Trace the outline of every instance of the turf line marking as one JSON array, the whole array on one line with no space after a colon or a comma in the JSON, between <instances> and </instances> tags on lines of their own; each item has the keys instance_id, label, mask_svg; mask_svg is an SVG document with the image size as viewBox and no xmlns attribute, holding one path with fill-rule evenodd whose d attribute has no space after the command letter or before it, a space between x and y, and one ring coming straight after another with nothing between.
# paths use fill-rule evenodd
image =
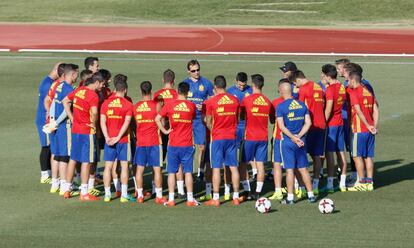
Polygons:
<instances>
[{"instance_id":1,"label":"turf line marking","mask_svg":"<svg viewBox=\"0 0 414 248\"><path fill-rule=\"evenodd\" d=\"M0 52L10 52L10 49L0 49Z\"/></svg>"},{"instance_id":2,"label":"turf line marking","mask_svg":"<svg viewBox=\"0 0 414 248\"><path fill-rule=\"evenodd\" d=\"M249 5L253 6L265 6L282 5L307 5L320 4L324 4L328 2L275 2L273 3L266 3L252 4Z\"/></svg>"},{"instance_id":3,"label":"turf line marking","mask_svg":"<svg viewBox=\"0 0 414 248\"><path fill-rule=\"evenodd\" d=\"M19 49L18 52L33 52L60 53L95 53L118 54L151 54L174 55L232 55L255 56L331 56L338 57L336 56L359 57L414 57L414 54L404 54L406 53L398 54L362 53L337 53L333 52L329 53L317 53L295 52L229 52L207 51L152 51L130 50L89 50L85 49L81 50L71 49Z\"/></svg>"},{"instance_id":4,"label":"turf line marking","mask_svg":"<svg viewBox=\"0 0 414 248\"><path fill-rule=\"evenodd\" d=\"M297 13L314 14L319 13L319 11L312 11L294 10L271 10L253 9L228 9L228 11L246 12L250 12L265 13Z\"/></svg>"},{"instance_id":5,"label":"turf line marking","mask_svg":"<svg viewBox=\"0 0 414 248\"><path fill-rule=\"evenodd\" d=\"M101 57L100 60L107 61L156 61L179 62L188 62L188 59L156 58L135 58L105 57ZM246 60L240 59L198 59L199 61L204 62L211 62L248 63L283 63L287 61L283 60L253 60L246 58ZM48 60L52 59L75 60L83 60L85 57L57 56L4 56L0 56L0 58L17 59L31 59ZM358 63L363 64L393 65L414 65L414 62L409 62L387 61L357 61ZM306 64L311 64L332 63L332 61L326 61L298 60L294 62Z\"/></svg>"},{"instance_id":6,"label":"turf line marking","mask_svg":"<svg viewBox=\"0 0 414 248\"><path fill-rule=\"evenodd\" d=\"M203 50L209 50L217 47L221 45L224 41L224 36L217 30L211 27L209 27L207 28L217 34L220 40L214 45L209 47Z\"/></svg>"}]
</instances>

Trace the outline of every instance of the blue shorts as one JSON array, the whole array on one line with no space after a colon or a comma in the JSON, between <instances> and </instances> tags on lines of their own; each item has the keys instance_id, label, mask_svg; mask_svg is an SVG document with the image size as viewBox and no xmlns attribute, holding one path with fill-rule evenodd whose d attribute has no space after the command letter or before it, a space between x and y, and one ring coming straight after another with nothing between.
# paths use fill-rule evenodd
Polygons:
<instances>
[{"instance_id":1,"label":"blue shorts","mask_svg":"<svg viewBox=\"0 0 414 248\"><path fill-rule=\"evenodd\" d=\"M342 126L329 126L327 130L326 147L326 151L328 152L332 152L345 151L345 142L344 127Z\"/></svg>"},{"instance_id":2,"label":"blue shorts","mask_svg":"<svg viewBox=\"0 0 414 248\"><path fill-rule=\"evenodd\" d=\"M274 139L273 142L273 153L272 162L275 163L280 163L282 162L281 153L281 140L277 139Z\"/></svg>"},{"instance_id":3,"label":"blue shorts","mask_svg":"<svg viewBox=\"0 0 414 248\"><path fill-rule=\"evenodd\" d=\"M211 142L210 146L211 150L211 167L214 168L222 168L224 163L225 166L238 166L237 155L236 140L216 140Z\"/></svg>"},{"instance_id":4,"label":"blue shorts","mask_svg":"<svg viewBox=\"0 0 414 248\"><path fill-rule=\"evenodd\" d=\"M306 137L306 142L307 152L312 156L324 156L325 150L326 130L324 129L310 129Z\"/></svg>"},{"instance_id":5,"label":"blue shorts","mask_svg":"<svg viewBox=\"0 0 414 248\"><path fill-rule=\"evenodd\" d=\"M56 131L56 137L57 153L54 155L61 156L70 156L71 144L71 126L70 122L64 122L59 125L57 130Z\"/></svg>"},{"instance_id":6,"label":"blue shorts","mask_svg":"<svg viewBox=\"0 0 414 248\"><path fill-rule=\"evenodd\" d=\"M162 150L162 146L160 145L156 145L152 146L137 146L135 152L134 160L134 164L138 166L163 167L162 166L162 157L163 159Z\"/></svg>"},{"instance_id":7,"label":"blue shorts","mask_svg":"<svg viewBox=\"0 0 414 248\"><path fill-rule=\"evenodd\" d=\"M78 162L83 163L92 163L97 161L96 141L96 137L95 134L76 134L72 133L71 152L71 159Z\"/></svg>"},{"instance_id":8,"label":"blue shorts","mask_svg":"<svg viewBox=\"0 0 414 248\"><path fill-rule=\"evenodd\" d=\"M344 119L344 125L343 123L344 132L344 136L345 146L347 150L347 151L351 151L350 146L351 134L351 130L350 125L348 119Z\"/></svg>"},{"instance_id":9,"label":"blue shorts","mask_svg":"<svg viewBox=\"0 0 414 248\"><path fill-rule=\"evenodd\" d=\"M45 133L42 131L43 127L43 125L36 124L38 134L39 138L40 144L42 147L46 147L50 145L50 142L49 135Z\"/></svg>"},{"instance_id":10,"label":"blue shorts","mask_svg":"<svg viewBox=\"0 0 414 248\"><path fill-rule=\"evenodd\" d=\"M112 161L112 162L116 160L121 161L131 161L131 148L129 143L116 143L115 145L111 146L107 144L104 145L104 151L103 160L106 161Z\"/></svg>"},{"instance_id":11,"label":"blue shorts","mask_svg":"<svg viewBox=\"0 0 414 248\"><path fill-rule=\"evenodd\" d=\"M180 147L168 146L167 151L167 172L170 173L177 173L180 165L182 165L184 174L185 173L192 173L193 171L193 158L194 152L195 150L193 146Z\"/></svg>"},{"instance_id":12,"label":"blue shorts","mask_svg":"<svg viewBox=\"0 0 414 248\"><path fill-rule=\"evenodd\" d=\"M245 127L244 125L242 126L237 126L236 135L236 145L239 150L240 146L241 148L242 142L244 139Z\"/></svg>"},{"instance_id":13,"label":"blue shorts","mask_svg":"<svg viewBox=\"0 0 414 248\"><path fill-rule=\"evenodd\" d=\"M245 140L243 144L243 154L244 152L243 158L243 162L248 162L252 161L261 162L266 162L268 158L268 150L267 152L268 142L266 141L251 141Z\"/></svg>"},{"instance_id":14,"label":"blue shorts","mask_svg":"<svg viewBox=\"0 0 414 248\"><path fill-rule=\"evenodd\" d=\"M49 134L50 150L52 155L57 155L58 151L57 140L56 136L56 132L56 131Z\"/></svg>"},{"instance_id":15,"label":"blue shorts","mask_svg":"<svg viewBox=\"0 0 414 248\"><path fill-rule=\"evenodd\" d=\"M308 161L306 149L306 146L302 147L299 147L289 139L284 139L280 141L281 143L280 148L281 146L281 152L282 164L281 164L284 169L295 169L304 168L308 167Z\"/></svg>"},{"instance_id":16,"label":"blue shorts","mask_svg":"<svg viewBox=\"0 0 414 248\"><path fill-rule=\"evenodd\" d=\"M193 143L197 145L205 145L206 143L206 128L204 124L203 124L201 120L194 120L192 124L193 130Z\"/></svg>"},{"instance_id":17,"label":"blue shorts","mask_svg":"<svg viewBox=\"0 0 414 248\"><path fill-rule=\"evenodd\" d=\"M375 141L375 135L372 134L368 132L363 132L361 133L352 133L351 146L352 149L351 152L352 157L361 157L365 158L369 157L372 158L374 157Z\"/></svg>"}]
</instances>

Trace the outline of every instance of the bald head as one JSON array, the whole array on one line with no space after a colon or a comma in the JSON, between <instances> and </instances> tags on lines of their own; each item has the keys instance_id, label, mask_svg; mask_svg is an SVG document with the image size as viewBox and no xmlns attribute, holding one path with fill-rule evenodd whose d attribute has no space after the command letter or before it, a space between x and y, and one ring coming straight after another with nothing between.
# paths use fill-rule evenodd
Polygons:
<instances>
[{"instance_id":1,"label":"bald head","mask_svg":"<svg viewBox=\"0 0 414 248\"><path fill-rule=\"evenodd\" d=\"M284 98L284 99L291 98L292 96L292 88L291 84L288 80L284 80L282 79L279 83L278 89L279 87L279 92L280 96Z\"/></svg>"},{"instance_id":2,"label":"bald head","mask_svg":"<svg viewBox=\"0 0 414 248\"><path fill-rule=\"evenodd\" d=\"M60 62L56 63L51 71L50 70L49 77L50 77L55 80L58 78L58 69L59 65L60 65L64 62Z\"/></svg>"}]
</instances>

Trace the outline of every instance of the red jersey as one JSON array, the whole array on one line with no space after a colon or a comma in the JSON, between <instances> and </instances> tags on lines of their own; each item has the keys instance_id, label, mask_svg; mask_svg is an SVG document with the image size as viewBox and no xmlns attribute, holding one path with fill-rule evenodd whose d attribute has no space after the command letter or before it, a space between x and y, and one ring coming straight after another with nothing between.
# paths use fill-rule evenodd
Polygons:
<instances>
[{"instance_id":1,"label":"red jersey","mask_svg":"<svg viewBox=\"0 0 414 248\"><path fill-rule=\"evenodd\" d=\"M125 94L124 98L131 103L133 103L132 98L126 95ZM111 92L109 97L112 97L116 95L116 92L114 91L115 92Z\"/></svg>"},{"instance_id":2,"label":"red jersey","mask_svg":"<svg viewBox=\"0 0 414 248\"><path fill-rule=\"evenodd\" d=\"M255 93L244 98L241 104L241 108L246 112L246 117L245 140L254 141L268 141L268 122L270 117L275 115L275 111L273 108L272 104L268 98L262 94Z\"/></svg>"},{"instance_id":3,"label":"red jersey","mask_svg":"<svg viewBox=\"0 0 414 248\"><path fill-rule=\"evenodd\" d=\"M172 89L161 89L156 92L155 91L154 98L153 96L154 101L159 102L164 102L164 104L165 104L171 100L176 99L177 99L178 94L177 94L176 90L171 88Z\"/></svg>"},{"instance_id":4,"label":"red jersey","mask_svg":"<svg viewBox=\"0 0 414 248\"><path fill-rule=\"evenodd\" d=\"M93 106L98 108L99 102L99 98L95 91L84 86L80 87L73 91L67 96L69 100L71 100L73 104L73 114L72 133L81 134L94 134L95 130L89 126L91 123L91 113L90 111ZM98 115L97 118L98 121Z\"/></svg>"},{"instance_id":5,"label":"red jersey","mask_svg":"<svg viewBox=\"0 0 414 248\"><path fill-rule=\"evenodd\" d=\"M102 105L100 110L100 114L106 116L106 125L109 137L111 138L117 136L123 125L127 116L132 116L132 112L133 106L129 101L122 97L115 96L111 96L111 97L104 101ZM130 131L128 127L128 129L123 135L119 142L120 143L129 143L129 135Z\"/></svg>"},{"instance_id":6,"label":"red jersey","mask_svg":"<svg viewBox=\"0 0 414 248\"><path fill-rule=\"evenodd\" d=\"M144 146L157 146L161 144L161 138L159 130L157 125L155 121L155 117L157 116L157 103L152 100L142 100L137 102L134 106L134 117L136 124L136 145L141 147Z\"/></svg>"},{"instance_id":7,"label":"red jersey","mask_svg":"<svg viewBox=\"0 0 414 248\"><path fill-rule=\"evenodd\" d=\"M211 140L224 140L229 139L231 140L236 139L236 132L238 120L238 115L239 103L237 98L227 93L223 93L214 96L204 102L206 109L206 116L212 116L212 125Z\"/></svg>"},{"instance_id":8,"label":"red jersey","mask_svg":"<svg viewBox=\"0 0 414 248\"><path fill-rule=\"evenodd\" d=\"M281 137L282 133L278 125L276 120L274 127L273 137L274 139L281 140L282 136ZM277 106L284 101L284 98L280 97L278 98L273 100L272 104L275 111L275 116L276 114Z\"/></svg>"},{"instance_id":9,"label":"red jersey","mask_svg":"<svg viewBox=\"0 0 414 248\"><path fill-rule=\"evenodd\" d=\"M373 94L365 87L362 85L354 89L350 89L349 92L350 101L352 118L351 124L352 132L355 133L365 132L369 132L368 128L362 123L355 110L355 105L359 105L361 110L369 125L374 125L373 116L373 107L375 102L375 98Z\"/></svg>"},{"instance_id":10,"label":"red jersey","mask_svg":"<svg viewBox=\"0 0 414 248\"><path fill-rule=\"evenodd\" d=\"M326 90L326 101L332 100L333 102L333 107L331 113L331 115L327 121L328 121L328 126L341 126L343 125L343 121L342 112L343 106L347 99L345 87L340 83L338 83L340 82L329 85Z\"/></svg>"},{"instance_id":11,"label":"red jersey","mask_svg":"<svg viewBox=\"0 0 414 248\"><path fill-rule=\"evenodd\" d=\"M314 82L309 81L300 88L299 93L299 100L305 103L309 110L311 119L312 123L311 129L326 129L326 124L324 112L324 101L325 95L321 86Z\"/></svg>"},{"instance_id":12,"label":"red jersey","mask_svg":"<svg viewBox=\"0 0 414 248\"><path fill-rule=\"evenodd\" d=\"M182 100L174 99L165 104L160 113L161 117L168 117L172 130L169 136L169 146L193 146L193 141L192 124L193 120L196 116L196 108L195 104L187 100Z\"/></svg>"}]
</instances>

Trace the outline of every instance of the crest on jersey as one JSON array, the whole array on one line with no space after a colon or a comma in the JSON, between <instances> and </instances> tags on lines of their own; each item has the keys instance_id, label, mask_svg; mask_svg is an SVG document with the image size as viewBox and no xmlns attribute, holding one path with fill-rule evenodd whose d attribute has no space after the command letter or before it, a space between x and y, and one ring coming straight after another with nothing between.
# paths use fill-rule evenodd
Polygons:
<instances>
[{"instance_id":1,"label":"crest on jersey","mask_svg":"<svg viewBox=\"0 0 414 248\"><path fill-rule=\"evenodd\" d=\"M179 104L174 107L174 111L186 112L190 112L190 110L187 106L185 102L183 102Z\"/></svg>"},{"instance_id":2,"label":"crest on jersey","mask_svg":"<svg viewBox=\"0 0 414 248\"><path fill-rule=\"evenodd\" d=\"M233 104L234 102L226 95L225 95L218 101L218 105L220 105Z\"/></svg>"},{"instance_id":3,"label":"crest on jersey","mask_svg":"<svg viewBox=\"0 0 414 248\"><path fill-rule=\"evenodd\" d=\"M199 86L199 91L204 91L204 86L202 85Z\"/></svg>"},{"instance_id":4,"label":"crest on jersey","mask_svg":"<svg viewBox=\"0 0 414 248\"><path fill-rule=\"evenodd\" d=\"M251 110L252 113L257 113L259 109L258 107L253 107Z\"/></svg>"},{"instance_id":5,"label":"crest on jersey","mask_svg":"<svg viewBox=\"0 0 414 248\"><path fill-rule=\"evenodd\" d=\"M189 91L187 96L191 98L193 95L194 94L190 91Z\"/></svg>"},{"instance_id":6,"label":"crest on jersey","mask_svg":"<svg viewBox=\"0 0 414 248\"><path fill-rule=\"evenodd\" d=\"M346 93L345 88L342 84L339 90L339 94L345 94Z\"/></svg>"},{"instance_id":7,"label":"crest on jersey","mask_svg":"<svg viewBox=\"0 0 414 248\"><path fill-rule=\"evenodd\" d=\"M151 108L149 107L147 102L143 102L143 103L139 105L136 109L137 112L146 112L151 111Z\"/></svg>"},{"instance_id":8,"label":"crest on jersey","mask_svg":"<svg viewBox=\"0 0 414 248\"><path fill-rule=\"evenodd\" d=\"M250 95L247 91L245 94L245 98L246 97Z\"/></svg>"},{"instance_id":9,"label":"crest on jersey","mask_svg":"<svg viewBox=\"0 0 414 248\"><path fill-rule=\"evenodd\" d=\"M142 119L142 115L141 114L137 114L136 116L136 120L141 120Z\"/></svg>"},{"instance_id":10,"label":"crest on jersey","mask_svg":"<svg viewBox=\"0 0 414 248\"><path fill-rule=\"evenodd\" d=\"M371 94L364 86L363 91L363 96L371 96Z\"/></svg>"},{"instance_id":11,"label":"crest on jersey","mask_svg":"<svg viewBox=\"0 0 414 248\"><path fill-rule=\"evenodd\" d=\"M314 83L313 90L320 90L318 91L322 90L322 89L319 84Z\"/></svg>"},{"instance_id":12,"label":"crest on jersey","mask_svg":"<svg viewBox=\"0 0 414 248\"><path fill-rule=\"evenodd\" d=\"M294 112L289 112L287 116L289 118L293 118L294 116Z\"/></svg>"},{"instance_id":13,"label":"crest on jersey","mask_svg":"<svg viewBox=\"0 0 414 248\"><path fill-rule=\"evenodd\" d=\"M254 100L253 103L255 105L267 106L268 104L263 97L264 96L260 96Z\"/></svg>"},{"instance_id":14,"label":"crest on jersey","mask_svg":"<svg viewBox=\"0 0 414 248\"><path fill-rule=\"evenodd\" d=\"M290 110L302 109L302 106L295 100L294 100L290 103L289 107L289 111Z\"/></svg>"},{"instance_id":15,"label":"crest on jersey","mask_svg":"<svg viewBox=\"0 0 414 248\"><path fill-rule=\"evenodd\" d=\"M217 113L221 113L224 112L224 107L218 107L216 110Z\"/></svg>"},{"instance_id":16,"label":"crest on jersey","mask_svg":"<svg viewBox=\"0 0 414 248\"><path fill-rule=\"evenodd\" d=\"M180 114L174 113L176 114L173 114L172 118L175 119L179 119L180 118Z\"/></svg>"}]
</instances>

